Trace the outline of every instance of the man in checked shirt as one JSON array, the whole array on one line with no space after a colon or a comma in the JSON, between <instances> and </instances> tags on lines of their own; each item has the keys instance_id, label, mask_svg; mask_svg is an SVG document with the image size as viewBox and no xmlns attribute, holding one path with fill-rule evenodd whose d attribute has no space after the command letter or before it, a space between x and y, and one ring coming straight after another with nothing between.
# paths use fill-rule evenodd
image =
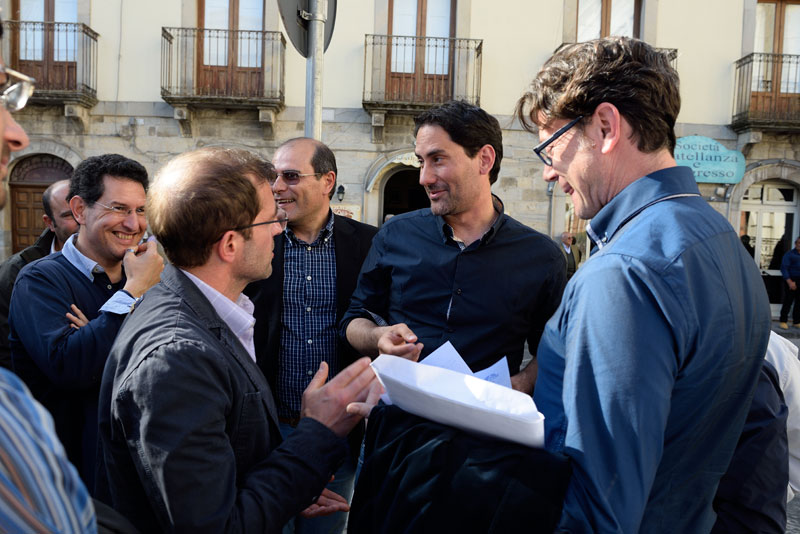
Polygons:
<instances>
[{"instance_id":1,"label":"man in checked shirt","mask_svg":"<svg viewBox=\"0 0 800 534\"><path fill-rule=\"evenodd\" d=\"M288 229L276 237L271 277L250 285L246 292L254 301L256 322L254 338L258 363L268 380L276 398L283 438L290 434L299 421L302 394L322 361L329 363L331 377L360 356L346 341L337 337L337 325L347 308L363 261L377 228L331 213L330 200L336 187L337 169L335 156L328 146L311 138L297 138L286 141L278 148L272 160L278 175L271 185L275 199L288 215ZM360 423L349 436L352 451L327 488L351 500L355 469L364 426ZM340 512L333 515L308 519L298 517L288 524L283 532L343 532L348 513Z\"/></svg>"}]
</instances>

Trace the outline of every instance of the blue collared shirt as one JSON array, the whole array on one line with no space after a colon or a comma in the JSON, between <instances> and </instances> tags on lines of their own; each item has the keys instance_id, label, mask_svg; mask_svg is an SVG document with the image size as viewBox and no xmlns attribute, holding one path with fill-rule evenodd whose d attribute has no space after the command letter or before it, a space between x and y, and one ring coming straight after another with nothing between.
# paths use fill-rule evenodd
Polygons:
<instances>
[{"instance_id":1,"label":"blue collared shirt","mask_svg":"<svg viewBox=\"0 0 800 534\"><path fill-rule=\"evenodd\" d=\"M281 323L281 345L279 358L277 394L279 402L279 412L282 417L296 417L300 413L302 394L323 360L329 364L329 378L338 374L336 304L336 254L333 233L334 218L331 211L327 222L313 243L308 244L297 238L289 227L284 234L284 264L283 297Z\"/></svg>"},{"instance_id":2,"label":"blue collared shirt","mask_svg":"<svg viewBox=\"0 0 800 534\"><path fill-rule=\"evenodd\" d=\"M62 445L55 433L52 417L32 396L19 378L5 369L0 369L0 448L3 452L2 468L0 478L0 530L11 533L48 532L93 533L97 531L94 509L88 493L75 468L68 461Z\"/></svg>"},{"instance_id":3,"label":"blue collared shirt","mask_svg":"<svg viewBox=\"0 0 800 534\"><path fill-rule=\"evenodd\" d=\"M711 505L718 483L732 456L753 394L770 331L770 308L759 272L730 224L700 197L690 168L676 167L655 172L630 184L597 213L590 226L598 247L568 283L559 309L548 323L538 350L539 372L533 400L545 417L546 448L567 454L572 460L573 474L563 508L561 528L568 532L708 532L716 519ZM673 194L678 198L650 204Z\"/></svg>"},{"instance_id":4,"label":"blue collared shirt","mask_svg":"<svg viewBox=\"0 0 800 534\"><path fill-rule=\"evenodd\" d=\"M237 337L253 361L256 361L254 342L254 328L255 320L253 316L254 306L250 299L244 294L239 295L236 302L232 301L220 292L193 274L185 270L181 270L198 288L208 300L211 305L219 316Z\"/></svg>"},{"instance_id":5,"label":"blue collared shirt","mask_svg":"<svg viewBox=\"0 0 800 534\"><path fill-rule=\"evenodd\" d=\"M91 281L94 281L94 274L106 272L98 263L82 254L74 245L77 234L73 234L67 240L62 248L62 253L67 260L79 271ZM128 313L136 300L129 294L122 290L118 290L103 305L99 310L124 315Z\"/></svg>"}]
</instances>

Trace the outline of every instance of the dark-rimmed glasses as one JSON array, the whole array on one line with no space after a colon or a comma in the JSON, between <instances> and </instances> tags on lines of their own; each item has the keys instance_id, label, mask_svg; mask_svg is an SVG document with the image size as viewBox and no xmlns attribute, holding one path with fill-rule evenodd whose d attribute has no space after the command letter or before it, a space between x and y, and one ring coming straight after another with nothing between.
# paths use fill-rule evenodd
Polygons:
<instances>
[{"instance_id":1,"label":"dark-rimmed glasses","mask_svg":"<svg viewBox=\"0 0 800 534\"><path fill-rule=\"evenodd\" d=\"M559 129L547 139L536 146L532 150L546 166L552 166L552 158L546 149L550 145L571 128L581 120L584 116L579 116L572 120Z\"/></svg>"},{"instance_id":2,"label":"dark-rimmed glasses","mask_svg":"<svg viewBox=\"0 0 800 534\"><path fill-rule=\"evenodd\" d=\"M233 229L233 231L241 231L250 228L258 226L271 224L276 223L280 224L282 231L286 229L288 222L288 215L278 219L256 223L239 227Z\"/></svg>"},{"instance_id":3,"label":"dark-rimmed glasses","mask_svg":"<svg viewBox=\"0 0 800 534\"><path fill-rule=\"evenodd\" d=\"M0 100L5 109L11 112L15 112L24 108L34 91L35 79L12 69L9 67L0 65L0 73L4 73L6 77L5 81L0 85ZM18 80L13 82L12 78Z\"/></svg>"},{"instance_id":4,"label":"dark-rimmed glasses","mask_svg":"<svg viewBox=\"0 0 800 534\"><path fill-rule=\"evenodd\" d=\"M288 185L295 185L300 182L300 178L310 176L320 176L322 173L300 173L296 171L286 171L282 172L278 172L274 178L268 178L269 185L274 185L278 177L282 178L284 182Z\"/></svg>"}]
</instances>

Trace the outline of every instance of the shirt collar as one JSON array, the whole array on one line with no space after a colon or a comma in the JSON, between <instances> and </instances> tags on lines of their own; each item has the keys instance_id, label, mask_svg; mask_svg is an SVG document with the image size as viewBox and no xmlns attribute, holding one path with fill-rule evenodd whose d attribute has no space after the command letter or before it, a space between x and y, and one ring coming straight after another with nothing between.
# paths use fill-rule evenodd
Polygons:
<instances>
[{"instance_id":1,"label":"shirt collar","mask_svg":"<svg viewBox=\"0 0 800 534\"><path fill-rule=\"evenodd\" d=\"M190 272L180 269L198 288L202 292L219 316L236 336L241 339L246 337L249 330L253 327L255 320L253 316L254 306L251 300L243 293L239 295L236 302L232 301L217 290ZM246 343L245 348L250 352Z\"/></svg>"},{"instance_id":2,"label":"shirt collar","mask_svg":"<svg viewBox=\"0 0 800 534\"><path fill-rule=\"evenodd\" d=\"M75 247L74 242L78 235L77 233L70 236L64 244L61 251L64 257L78 270L92 282L94 279L94 274L105 272L102 266L93 260L84 255Z\"/></svg>"},{"instance_id":3,"label":"shirt collar","mask_svg":"<svg viewBox=\"0 0 800 534\"><path fill-rule=\"evenodd\" d=\"M645 207L662 198L677 194L698 194L699 190L691 169L687 167L671 167L654 172L635 181L626 187L598 212L586 227L587 234L601 249L627 221Z\"/></svg>"},{"instance_id":4,"label":"shirt collar","mask_svg":"<svg viewBox=\"0 0 800 534\"><path fill-rule=\"evenodd\" d=\"M481 238L479 242L488 244L492 240L503 223L504 215L504 205L500 198L492 193L492 200L494 209L497 214L494 221ZM447 224L442 216L435 215L442 239L444 243L453 238L453 230L451 226Z\"/></svg>"},{"instance_id":5,"label":"shirt collar","mask_svg":"<svg viewBox=\"0 0 800 534\"><path fill-rule=\"evenodd\" d=\"M329 209L328 219L324 227L320 230L319 234L313 242L308 244L312 246L320 244L320 242L327 242L328 239L332 234L334 222L334 213ZM301 240L297 238L291 228L287 226L284 232L288 240L292 243L301 243Z\"/></svg>"}]
</instances>

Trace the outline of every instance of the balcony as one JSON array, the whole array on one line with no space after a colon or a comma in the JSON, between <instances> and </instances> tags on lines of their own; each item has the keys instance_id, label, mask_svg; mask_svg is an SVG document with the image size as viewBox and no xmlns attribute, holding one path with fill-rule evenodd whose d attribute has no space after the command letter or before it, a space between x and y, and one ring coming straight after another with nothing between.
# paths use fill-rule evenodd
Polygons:
<instances>
[{"instance_id":1,"label":"balcony","mask_svg":"<svg viewBox=\"0 0 800 534\"><path fill-rule=\"evenodd\" d=\"M742 58L735 63L735 90L733 115L731 127L738 133L747 130L800 131L800 55L753 53Z\"/></svg>"},{"instance_id":2,"label":"balcony","mask_svg":"<svg viewBox=\"0 0 800 534\"><path fill-rule=\"evenodd\" d=\"M482 51L482 40L473 39L378 35L365 35L365 67L363 105L368 111L389 111L415 114L430 107L453 99L465 100L479 106L480 94Z\"/></svg>"},{"instance_id":3,"label":"balcony","mask_svg":"<svg viewBox=\"0 0 800 534\"><path fill-rule=\"evenodd\" d=\"M164 100L178 109L188 108L264 109L276 114L284 107L284 72L285 40L281 32L253 31L240 31L192 28L162 28L161 81L161 93Z\"/></svg>"},{"instance_id":4,"label":"balcony","mask_svg":"<svg viewBox=\"0 0 800 534\"><path fill-rule=\"evenodd\" d=\"M10 59L11 67L36 79L36 90L30 101L37 104L56 105L67 105L76 104L84 108L90 108L97 103L97 33L82 23L32 22L11 20L3 22L4 29L8 36L8 52L6 57ZM75 111L67 111L67 117Z\"/></svg>"}]
</instances>

